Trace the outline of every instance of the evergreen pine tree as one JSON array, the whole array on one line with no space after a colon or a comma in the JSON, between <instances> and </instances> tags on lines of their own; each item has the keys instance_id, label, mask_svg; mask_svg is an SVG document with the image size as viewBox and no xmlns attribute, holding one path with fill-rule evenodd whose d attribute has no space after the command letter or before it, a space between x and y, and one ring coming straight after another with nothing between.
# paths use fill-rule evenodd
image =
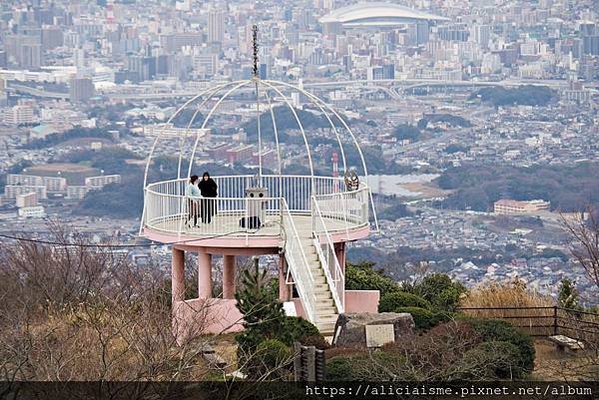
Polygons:
<instances>
[{"instance_id":1,"label":"evergreen pine tree","mask_svg":"<svg viewBox=\"0 0 599 400\"><path fill-rule=\"evenodd\" d=\"M579 294L574 282L567 278L564 278L560 284L558 296L558 306L569 309L580 310L581 308L579 301Z\"/></svg>"}]
</instances>

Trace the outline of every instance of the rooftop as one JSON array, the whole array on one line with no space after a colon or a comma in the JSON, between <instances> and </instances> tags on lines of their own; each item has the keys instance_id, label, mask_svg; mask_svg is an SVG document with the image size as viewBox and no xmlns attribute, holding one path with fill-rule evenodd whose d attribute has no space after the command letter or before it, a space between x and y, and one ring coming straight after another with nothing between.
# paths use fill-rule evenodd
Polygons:
<instances>
[{"instance_id":1,"label":"rooftop","mask_svg":"<svg viewBox=\"0 0 599 400\"><path fill-rule=\"evenodd\" d=\"M340 23L347 25L378 26L394 26L398 24L421 21L450 21L446 18L395 4L380 2L363 2L333 10L332 12L321 18L320 23Z\"/></svg>"}]
</instances>

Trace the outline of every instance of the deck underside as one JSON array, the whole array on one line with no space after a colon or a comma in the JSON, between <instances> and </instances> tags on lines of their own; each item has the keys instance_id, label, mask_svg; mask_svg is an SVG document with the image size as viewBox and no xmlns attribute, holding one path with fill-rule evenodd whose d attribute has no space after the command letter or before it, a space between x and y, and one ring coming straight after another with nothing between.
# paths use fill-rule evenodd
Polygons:
<instances>
[{"instance_id":1,"label":"deck underside","mask_svg":"<svg viewBox=\"0 0 599 400\"><path fill-rule=\"evenodd\" d=\"M198 218L197 225L193 226L193 219L187 220L187 218L173 217L152 223L149 228L152 230L168 234L181 231L183 235L191 237L210 237L220 235L230 237L246 237L247 235L259 237L282 237L281 217L277 215L271 215L267 216L258 229L246 229L239 224L244 215L227 214L229 215L216 214L209 223ZM347 224L344 220L333 218L324 218L327 230L330 234L351 232L363 227L351 223ZM300 234L312 231L312 217L309 215L293 215L292 218L297 229Z\"/></svg>"}]
</instances>

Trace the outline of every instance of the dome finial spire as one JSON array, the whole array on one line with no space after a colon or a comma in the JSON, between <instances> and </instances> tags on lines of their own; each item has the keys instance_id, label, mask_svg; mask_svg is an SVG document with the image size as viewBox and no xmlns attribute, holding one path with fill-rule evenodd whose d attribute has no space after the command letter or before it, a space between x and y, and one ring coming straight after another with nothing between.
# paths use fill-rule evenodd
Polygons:
<instances>
[{"instance_id":1,"label":"dome finial spire","mask_svg":"<svg viewBox=\"0 0 599 400\"><path fill-rule=\"evenodd\" d=\"M252 27L252 38L253 60L253 78L255 79L259 79L259 75L258 64L259 63L258 52L259 47L258 42L258 27L255 23Z\"/></svg>"}]
</instances>

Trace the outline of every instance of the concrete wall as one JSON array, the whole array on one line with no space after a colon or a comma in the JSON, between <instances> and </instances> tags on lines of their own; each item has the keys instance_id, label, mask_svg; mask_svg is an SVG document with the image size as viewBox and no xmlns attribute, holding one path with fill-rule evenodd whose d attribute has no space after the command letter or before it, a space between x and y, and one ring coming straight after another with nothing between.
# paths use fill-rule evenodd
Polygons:
<instances>
[{"instance_id":1,"label":"concrete wall","mask_svg":"<svg viewBox=\"0 0 599 400\"><path fill-rule=\"evenodd\" d=\"M345 295L345 313L363 313L367 312L372 313L377 313L380 297L380 292L377 290L346 290ZM291 300L294 302L297 314L300 317L305 318L303 307L299 298L295 298Z\"/></svg>"},{"instance_id":2,"label":"concrete wall","mask_svg":"<svg viewBox=\"0 0 599 400\"><path fill-rule=\"evenodd\" d=\"M236 307L236 300L232 299L200 299L202 298L182 301L176 301L173 307L173 331L176 336L179 343L196 336L206 334L216 334L223 333L238 332L243 330L242 322L243 316Z\"/></svg>"}]
</instances>

